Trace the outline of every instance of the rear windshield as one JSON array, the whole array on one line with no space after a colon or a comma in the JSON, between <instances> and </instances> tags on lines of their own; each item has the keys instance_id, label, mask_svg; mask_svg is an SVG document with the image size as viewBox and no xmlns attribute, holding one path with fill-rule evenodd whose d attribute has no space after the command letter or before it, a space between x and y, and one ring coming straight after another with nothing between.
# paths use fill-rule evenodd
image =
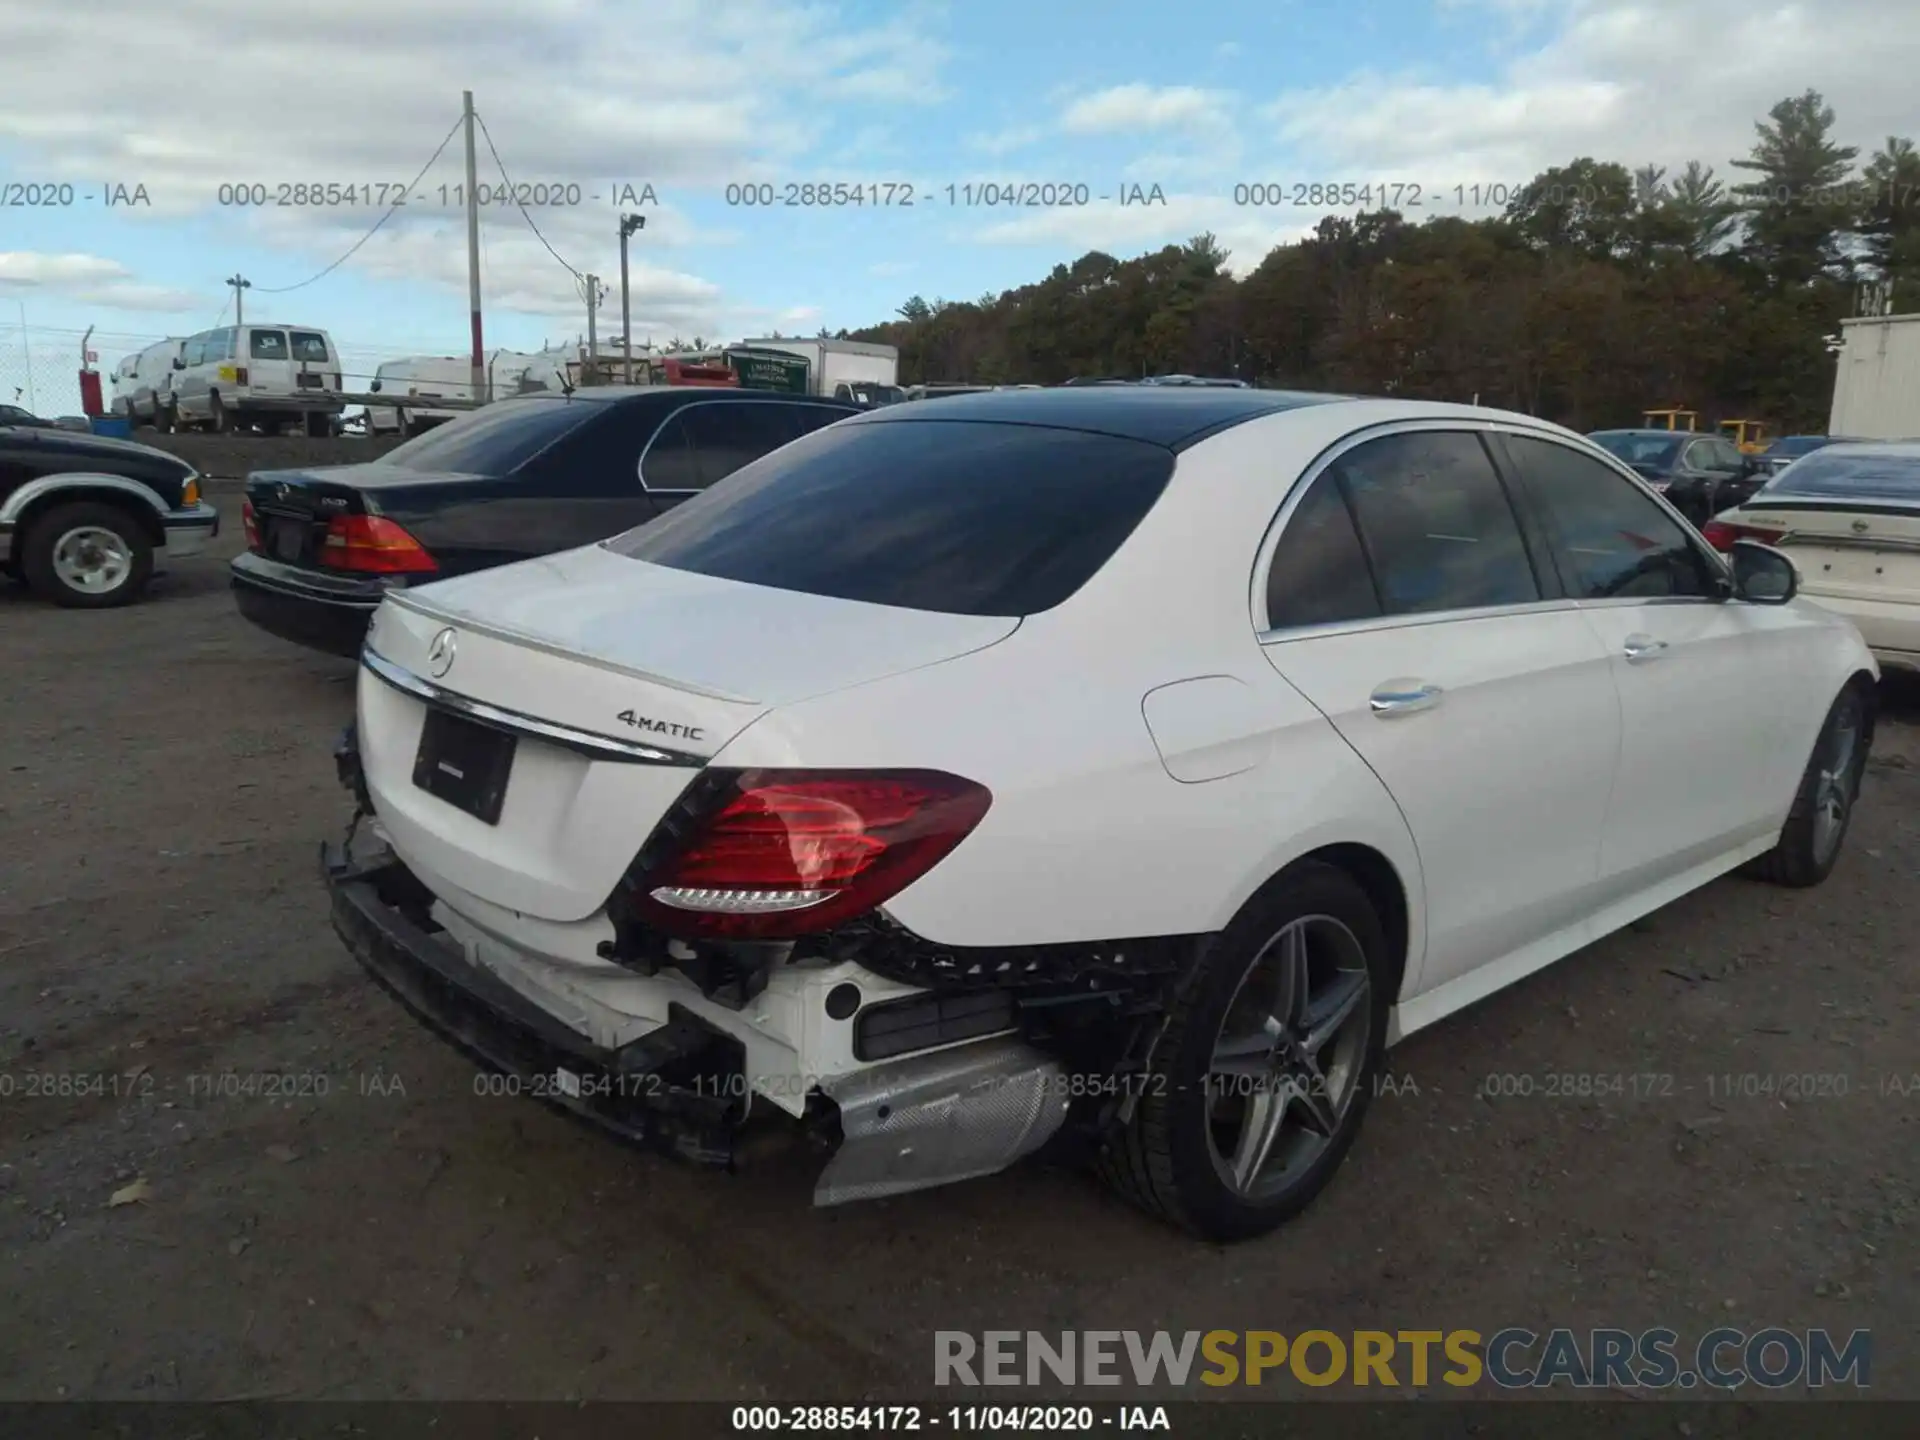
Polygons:
<instances>
[{"instance_id":1,"label":"rear windshield","mask_svg":"<svg viewBox=\"0 0 1920 1440\"><path fill-rule=\"evenodd\" d=\"M514 399L496 402L443 423L387 453L384 462L413 470L501 476L514 470L601 411L599 404L558 399Z\"/></svg>"},{"instance_id":2,"label":"rear windshield","mask_svg":"<svg viewBox=\"0 0 1920 1440\"><path fill-rule=\"evenodd\" d=\"M1868 501L1875 500L1920 501L1920 457L1910 454L1872 453L1838 454L1822 449L1798 459L1764 487L1760 495L1773 498L1811 498Z\"/></svg>"},{"instance_id":3,"label":"rear windshield","mask_svg":"<svg viewBox=\"0 0 1920 1440\"><path fill-rule=\"evenodd\" d=\"M1768 458L1795 457L1804 455L1832 443L1826 436L1800 436L1798 437L1785 437L1776 441L1763 452Z\"/></svg>"},{"instance_id":4,"label":"rear windshield","mask_svg":"<svg viewBox=\"0 0 1920 1440\"><path fill-rule=\"evenodd\" d=\"M1680 439L1636 434L1629 432L1600 432L1589 437L1596 443L1630 465L1664 466L1671 463L1681 443Z\"/></svg>"},{"instance_id":5,"label":"rear windshield","mask_svg":"<svg viewBox=\"0 0 1920 1440\"><path fill-rule=\"evenodd\" d=\"M744 467L660 518L604 543L618 554L708 576L816 595L940 613L1014 617L1048 610L1071 596L1110 558L1160 496L1174 467L1172 451L1142 442L1052 427L932 420L838 425L817 431Z\"/></svg>"},{"instance_id":6,"label":"rear windshield","mask_svg":"<svg viewBox=\"0 0 1920 1440\"><path fill-rule=\"evenodd\" d=\"M288 355L286 335L279 330L253 330L250 336L250 357L256 359L286 359Z\"/></svg>"},{"instance_id":7,"label":"rear windshield","mask_svg":"<svg viewBox=\"0 0 1920 1440\"><path fill-rule=\"evenodd\" d=\"M290 333L292 357L296 361L324 362L331 359L325 337L317 332L306 332L295 330Z\"/></svg>"}]
</instances>

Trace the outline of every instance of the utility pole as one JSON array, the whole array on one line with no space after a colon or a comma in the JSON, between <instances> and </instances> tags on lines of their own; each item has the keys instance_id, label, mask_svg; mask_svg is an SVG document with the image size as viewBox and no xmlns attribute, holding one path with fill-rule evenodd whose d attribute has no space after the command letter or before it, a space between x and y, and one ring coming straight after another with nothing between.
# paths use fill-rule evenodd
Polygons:
<instances>
[{"instance_id":1,"label":"utility pole","mask_svg":"<svg viewBox=\"0 0 1920 1440\"><path fill-rule=\"evenodd\" d=\"M241 275L237 273L224 282L235 289L235 305L236 327L244 324L243 307L243 293L246 288L250 288L250 282Z\"/></svg>"},{"instance_id":2,"label":"utility pole","mask_svg":"<svg viewBox=\"0 0 1920 1440\"><path fill-rule=\"evenodd\" d=\"M601 286L598 277L590 273L585 276L585 284L587 303L587 364L583 378L582 385L597 383L597 345L596 312Z\"/></svg>"},{"instance_id":3,"label":"utility pole","mask_svg":"<svg viewBox=\"0 0 1920 1440\"><path fill-rule=\"evenodd\" d=\"M622 339L624 358L624 384L633 385L633 369L631 344L628 246L630 236L645 225L645 216L637 214L628 214L622 217L620 224L620 275L622 322Z\"/></svg>"},{"instance_id":4,"label":"utility pole","mask_svg":"<svg viewBox=\"0 0 1920 1440\"><path fill-rule=\"evenodd\" d=\"M463 121L465 137L465 192L467 220L471 346L471 397L478 404L491 398L485 393L480 273L479 214L477 195L477 159L475 145L475 123L472 91L463 91Z\"/></svg>"}]
</instances>

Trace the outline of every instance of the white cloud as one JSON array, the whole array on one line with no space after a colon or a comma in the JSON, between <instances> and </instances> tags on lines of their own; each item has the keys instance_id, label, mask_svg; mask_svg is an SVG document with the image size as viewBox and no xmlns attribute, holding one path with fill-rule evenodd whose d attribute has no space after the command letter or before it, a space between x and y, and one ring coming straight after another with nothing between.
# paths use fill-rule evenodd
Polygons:
<instances>
[{"instance_id":1,"label":"white cloud","mask_svg":"<svg viewBox=\"0 0 1920 1440\"><path fill-rule=\"evenodd\" d=\"M1087 135L1214 127L1227 123L1228 97L1222 92L1186 86L1162 87L1130 83L1082 96L1068 104L1061 118L1061 128L1069 133Z\"/></svg>"},{"instance_id":2,"label":"white cloud","mask_svg":"<svg viewBox=\"0 0 1920 1440\"><path fill-rule=\"evenodd\" d=\"M991 156L1000 156L1031 146L1043 138L1045 132L1037 127L1014 127L994 132L972 134L966 137L965 144L971 150Z\"/></svg>"},{"instance_id":3,"label":"white cloud","mask_svg":"<svg viewBox=\"0 0 1920 1440\"><path fill-rule=\"evenodd\" d=\"M1920 13L1906 0L1827 0L1756 7L1737 0L1687 0L1661 7L1638 0L1554 0L1566 20L1549 39L1513 56L1490 82L1454 82L1419 73L1354 75L1337 84L1286 94L1266 109L1274 138L1287 153L1310 158L1311 178L1418 182L1432 190L1479 182L1520 184L1544 168L1584 154L1633 166L1651 162L1674 167L1696 157L1728 174L1728 161L1751 150L1754 123L1774 101L1810 87L1822 91L1836 110L1838 135L1866 151L1892 133L1911 133L1915 122L1912 75L1920 68ZM1505 12L1533 15L1553 7L1528 0L1470 0Z\"/></svg>"},{"instance_id":4,"label":"white cloud","mask_svg":"<svg viewBox=\"0 0 1920 1440\"><path fill-rule=\"evenodd\" d=\"M750 7L686 0L648 0L644 15L612 0L328 0L324 24L289 27L278 11L247 0L204 0L168 8L162 24L146 2L100 0L83 7L0 0L0 133L19 172L146 185L151 211L115 211L115 224L207 212L211 224L278 249L293 280L331 262L379 216L379 206L219 209L219 185L259 181L277 202L281 183L404 187L455 123L467 87L512 179L526 185L579 184L579 204L536 208L536 219L556 249L577 267L617 274L614 184L652 182L660 201L635 249L642 256L737 238L697 232L685 217L685 198L770 172L788 173L824 138L844 132L866 147L880 143L879 123L945 98L937 10L908 6L877 22L805 0L765 0ZM439 209L439 186L462 183L461 147L456 134L413 192L417 198L347 263L353 271L465 286L464 250L457 209ZM572 316L571 278L533 238L516 211L487 215L489 305ZM665 317L722 309L716 287L654 257L636 263L636 297ZM502 174L483 133L478 145L482 183L496 185ZM160 296L127 288L127 300L153 305ZM193 78L218 72L215 90Z\"/></svg>"},{"instance_id":5,"label":"white cloud","mask_svg":"<svg viewBox=\"0 0 1920 1440\"><path fill-rule=\"evenodd\" d=\"M0 252L0 290L22 298L35 294L50 295L123 310L163 313L175 313L201 306L205 297L165 286L138 282L124 265L110 259L86 253Z\"/></svg>"}]
</instances>

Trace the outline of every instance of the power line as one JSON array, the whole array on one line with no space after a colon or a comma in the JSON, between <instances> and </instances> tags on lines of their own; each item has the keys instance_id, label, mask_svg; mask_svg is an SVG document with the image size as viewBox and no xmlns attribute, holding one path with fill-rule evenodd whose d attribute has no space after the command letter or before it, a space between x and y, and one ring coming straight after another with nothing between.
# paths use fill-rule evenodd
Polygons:
<instances>
[{"instance_id":1,"label":"power line","mask_svg":"<svg viewBox=\"0 0 1920 1440\"><path fill-rule=\"evenodd\" d=\"M483 116L476 111L475 117L480 126L483 136L507 187L509 197L514 197L516 204L539 241L555 259L574 276L577 285L585 284L583 274L564 259L547 240L535 222L531 213L523 202L518 201L513 184L488 130Z\"/></svg>"},{"instance_id":2,"label":"power line","mask_svg":"<svg viewBox=\"0 0 1920 1440\"><path fill-rule=\"evenodd\" d=\"M255 287L263 294L280 294L300 289L325 277L354 255L404 204L415 188L431 169L461 126L461 121L456 120L430 158L414 178L400 191L400 196L358 241L330 265L308 279L287 287Z\"/></svg>"}]
</instances>

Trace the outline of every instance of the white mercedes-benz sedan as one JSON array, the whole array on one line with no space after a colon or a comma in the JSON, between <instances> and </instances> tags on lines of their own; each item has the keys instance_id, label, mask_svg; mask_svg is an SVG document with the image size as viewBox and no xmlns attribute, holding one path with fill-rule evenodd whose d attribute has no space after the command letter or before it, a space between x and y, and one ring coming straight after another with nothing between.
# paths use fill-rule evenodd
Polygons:
<instances>
[{"instance_id":1,"label":"white mercedes-benz sedan","mask_svg":"<svg viewBox=\"0 0 1920 1440\"><path fill-rule=\"evenodd\" d=\"M1353 1145L1389 1045L1731 870L1799 887L1824 880L1842 848L1871 738L1878 668L1850 621L1796 598L1794 565L1759 542L1718 553L1630 470L1573 432L1518 414L1443 404L1220 388L1115 386L996 392L874 410L784 445L653 522L600 544L390 594L370 629L339 769L361 804L346 842L324 855L336 926L363 965L417 1014L484 1062L476 1090L539 1096L690 1157L728 1166L784 1133L821 1147L817 1204L884 1195L991 1173L1037 1151L1081 1156L1150 1212L1217 1241L1266 1233L1313 1199Z\"/></svg>"}]
</instances>

